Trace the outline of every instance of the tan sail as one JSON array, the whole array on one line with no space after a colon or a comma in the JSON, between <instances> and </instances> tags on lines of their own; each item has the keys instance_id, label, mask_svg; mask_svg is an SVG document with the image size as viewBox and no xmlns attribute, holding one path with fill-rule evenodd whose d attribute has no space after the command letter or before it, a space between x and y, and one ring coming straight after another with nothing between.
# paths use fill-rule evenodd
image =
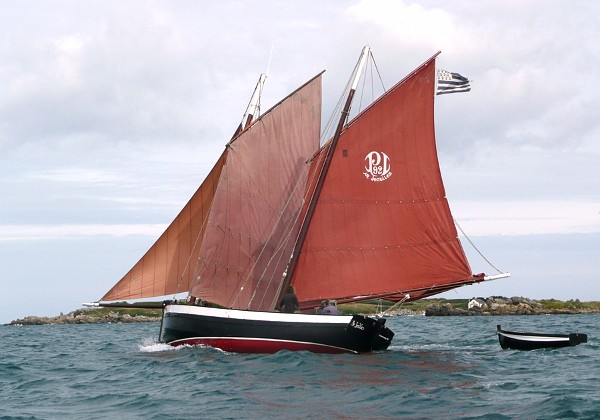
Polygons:
<instances>
[{"instance_id":1,"label":"tan sail","mask_svg":"<svg viewBox=\"0 0 600 420\"><path fill-rule=\"evenodd\" d=\"M193 271L198 259L198 254L203 237L208 214L229 149L226 148L202 184L183 209L163 234L134 267L108 292L102 297L104 301L133 299L162 296L189 292ZM265 81L267 75L261 74L242 120L233 137L234 139L244 130L248 128L258 115L260 106L260 98Z\"/></svg>"},{"instance_id":2,"label":"tan sail","mask_svg":"<svg viewBox=\"0 0 600 420\"><path fill-rule=\"evenodd\" d=\"M208 219L205 236L199 251L198 265L191 288L190 294L226 307L262 310L270 308L280 286L297 232L298 216L305 188L305 179L308 166L306 162L318 148L321 111L321 75L318 75L270 110L229 144L227 161L222 171Z\"/></svg>"},{"instance_id":3,"label":"tan sail","mask_svg":"<svg viewBox=\"0 0 600 420\"><path fill-rule=\"evenodd\" d=\"M193 272L190 268L190 262L196 262L205 223L227 155L227 149L221 156L202 184L182 210L156 242L122 279L102 297L102 301L126 300L169 295L188 291Z\"/></svg>"}]
</instances>

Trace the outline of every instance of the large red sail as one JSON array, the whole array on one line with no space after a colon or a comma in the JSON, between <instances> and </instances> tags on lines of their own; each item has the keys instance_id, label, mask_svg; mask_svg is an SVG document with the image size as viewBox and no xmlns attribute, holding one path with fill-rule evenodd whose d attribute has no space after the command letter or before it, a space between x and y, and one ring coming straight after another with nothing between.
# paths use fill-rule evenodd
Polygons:
<instances>
[{"instance_id":1,"label":"large red sail","mask_svg":"<svg viewBox=\"0 0 600 420\"><path fill-rule=\"evenodd\" d=\"M203 229L208 212L211 206L216 188L226 156L226 150L221 156L202 184L166 230L146 253L121 280L102 297L103 301L125 300L169 295L188 291L192 274L190 267L190 261L196 262Z\"/></svg>"},{"instance_id":2,"label":"large red sail","mask_svg":"<svg viewBox=\"0 0 600 420\"><path fill-rule=\"evenodd\" d=\"M435 142L434 113L435 59L432 58L393 88L356 118L342 134L335 150L291 281L299 298L307 306L325 298L352 299L379 296L401 298L408 292L412 298L426 296L468 282L472 275L457 234L446 198L438 162Z\"/></svg>"},{"instance_id":3,"label":"large red sail","mask_svg":"<svg viewBox=\"0 0 600 420\"><path fill-rule=\"evenodd\" d=\"M306 162L318 147L321 115L321 76L319 75L293 93L265 114L238 137L228 145L229 152L226 164L223 168L209 217L190 294L226 307L261 310L270 309L279 290L297 232L298 216L302 204L307 168Z\"/></svg>"}]
</instances>

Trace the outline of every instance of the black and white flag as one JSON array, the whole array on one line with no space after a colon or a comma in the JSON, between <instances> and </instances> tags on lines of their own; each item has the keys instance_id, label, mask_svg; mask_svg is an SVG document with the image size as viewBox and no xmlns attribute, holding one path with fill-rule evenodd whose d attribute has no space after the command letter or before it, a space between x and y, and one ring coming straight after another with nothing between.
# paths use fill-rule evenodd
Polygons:
<instances>
[{"instance_id":1,"label":"black and white flag","mask_svg":"<svg viewBox=\"0 0 600 420\"><path fill-rule=\"evenodd\" d=\"M437 69L437 90L436 95L446 94L450 93L461 92L467 92L471 90L469 80L463 76L457 73L448 72L447 70Z\"/></svg>"}]
</instances>

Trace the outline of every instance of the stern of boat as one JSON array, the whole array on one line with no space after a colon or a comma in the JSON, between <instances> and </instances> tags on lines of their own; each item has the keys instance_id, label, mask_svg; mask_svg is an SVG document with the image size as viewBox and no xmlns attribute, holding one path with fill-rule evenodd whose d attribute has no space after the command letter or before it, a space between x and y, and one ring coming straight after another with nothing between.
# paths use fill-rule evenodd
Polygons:
<instances>
[{"instance_id":1,"label":"stern of boat","mask_svg":"<svg viewBox=\"0 0 600 420\"><path fill-rule=\"evenodd\" d=\"M386 319L382 318L376 318L359 315L354 315L348 326L348 332L355 342L359 344L358 352L379 351L386 350L390 344L394 334L390 329L385 326Z\"/></svg>"}]
</instances>

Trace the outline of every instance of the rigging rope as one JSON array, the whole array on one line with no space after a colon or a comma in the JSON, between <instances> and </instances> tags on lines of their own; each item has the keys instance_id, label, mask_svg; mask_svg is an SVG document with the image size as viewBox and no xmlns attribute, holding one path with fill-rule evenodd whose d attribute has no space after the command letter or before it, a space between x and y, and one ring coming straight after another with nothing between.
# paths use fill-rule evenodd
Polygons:
<instances>
[{"instance_id":1,"label":"rigging rope","mask_svg":"<svg viewBox=\"0 0 600 420\"><path fill-rule=\"evenodd\" d=\"M369 55L368 70L365 71L365 75L363 79L363 86L361 92L357 114L363 110L363 99L367 91L366 87L367 83L367 78L369 78L370 83L371 104L375 101L376 97L375 90L375 84L376 80L374 72L376 74L379 82L384 93L387 91L373 55L370 50ZM366 107L369 105L365 105L365 109Z\"/></svg>"},{"instance_id":2,"label":"rigging rope","mask_svg":"<svg viewBox=\"0 0 600 420\"><path fill-rule=\"evenodd\" d=\"M467 240L471 245L473 248L487 263L499 273L501 274L504 273L500 270L485 257L481 251L477 248L473 242L466 234L458 222L454 217L453 220L455 224L462 234Z\"/></svg>"},{"instance_id":3,"label":"rigging rope","mask_svg":"<svg viewBox=\"0 0 600 420\"><path fill-rule=\"evenodd\" d=\"M380 316L384 316L389 313L394 309L397 307L399 308L400 307L404 304L406 300L410 298L410 294L406 293L402 299L391 306L384 311L377 315Z\"/></svg>"}]
</instances>

